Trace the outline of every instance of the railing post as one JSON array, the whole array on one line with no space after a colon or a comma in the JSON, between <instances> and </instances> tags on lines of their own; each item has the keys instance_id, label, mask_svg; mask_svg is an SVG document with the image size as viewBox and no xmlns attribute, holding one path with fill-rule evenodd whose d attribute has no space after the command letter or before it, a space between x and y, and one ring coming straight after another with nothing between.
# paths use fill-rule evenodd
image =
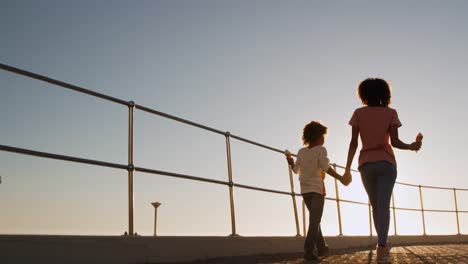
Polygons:
<instances>
[{"instance_id":1,"label":"railing post","mask_svg":"<svg viewBox=\"0 0 468 264\"><path fill-rule=\"evenodd\" d=\"M397 229L396 214L395 201L394 194L392 191L392 200L393 214L394 230L394 234L396 237L397 233Z\"/></svg>"},{"instance_id":2,"label":"railing post","mask_svg":"<svg viewBox=\"0 0 468 264\"><path fill-rule=\"evenodd\" d=\"M335 189L336 195L337 209L338 217L339 231L339 235L342 236L343 236L342 227L341 212L340 205L339 190L338 185L338 181L335 177ZM335 171L336 171L336 167L337 167L335 163L332 165Z\"/></svg>"},{"instance_id":3,"label":"railing post","mask_svg":"<svg viewBox=\"0 0 468 264\"><path fill-rule=\"evenodd\" d=\"M455 209L456 213L457 227L457 234L460 235L461 233L460 234L459 218L458 204L457 199L456 188L453 188L454 195Z\"/></svg>"},{"instance_id":4,"label":"railing post","mask_svg":"<svg viewBox=\"0 0 468 264\"><path fill-rule=\"evenodd\" d=\"M294 185L292 171L292 166L288 164L289 177L290 179L291 194L293 205L294 213L296 228L296 236L301 236L300 234L300 230L298 216L295 193L294 190Z\"/></svg>"},{"instance_id":5,"label":"railing post","mask_svg":"<svg viewBox=\"0 0 468 264\"><path fill-rule=\"evenodd\" d=\"M303 224L303 232L304 236L308 235L305 233L307 232L306 227L306 223L305 208L305 203L303 199L302 200L302 208Z\"/></svg>"},{"instance_id":6,"label":"railing post","mask_svg":"<svg viewBox=\"0 0 468 264\"><path fill-rule=\"evenodd\" d=\"M423 229L423 235L426 235L425 219L424 210L423 201L422 190L421 185L418 186L419 188L420 201L422 217Z\"/></svg>"},{"instance_id":7,"label":"railing post","mask_svg":"<svg viewBox=\"0 0 468 264\"><path fill-rule=\"evenodd\" d=\"M369 222L369 228L371 238L373 236L372 225L372 211L370 201L368 201L368 206Z\"/></svg>"},{"instance_id":8,"label":"railing post","mask_svg":"<svg viewBox=\"0 0 468 264\"><path fill-rule=\"evenodd\" d=\"M234 195L233 190L234 184L232 178L232 166L231 159L230 138L230 132L225 132L226 144L227 160L228 172L229 186L230 202L231 220L231 224L232 232L230 236L239 236L236 232L236 225L234 199Z\"/></svg>"},{"instance_id":9,"label":"railing post","mask_svg":"<svg viewBox=\"0 0 468 264\"><path fill-rule=\"evenodd\" d=\"M129 234L130 236L134 235L134 199L133 174L134 170L133 157L133 115L135 104L132 100L128 104L129 111L128 122L128 201L129 211L128 215L129 227Z\"/></svg>"}]
</instances>

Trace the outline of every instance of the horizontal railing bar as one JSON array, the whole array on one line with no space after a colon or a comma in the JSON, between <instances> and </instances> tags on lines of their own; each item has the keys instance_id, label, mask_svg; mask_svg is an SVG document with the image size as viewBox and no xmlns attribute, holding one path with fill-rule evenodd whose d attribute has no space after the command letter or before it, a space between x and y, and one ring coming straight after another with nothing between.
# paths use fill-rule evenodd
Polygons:
<instances>
[{"instance_id":1,"label":"horizontal railing bar","mask_svg":"<svg viewBox=\"0 0 468 264\"><path fill-rule=\"evenodd\" d=\"M241 141L254 145L267 149L283 154L284 154L284 151L279 149L268 146L245 138L231 134L231 137L240 141ZM339 165L333 163L329 165L335 165L340 168L344 169L346 168ZM297 155L293 153L291 153L291 156L297 157ZM352 169L351 171L355 172L359 172L359 171Z\"/></svg>"},{"instance_id":2,"label":"horizontal railing bar","mask_svg":"<svg viewBox=\"0 0 468 264\"><path fill-rule=\"evenodd\" d=\"M406 183L396 182L396 184L407 186L412 187L419 187L419 185L411 184Z\"/></svg>"},{"instance_id":3,"label":"horizontal railing bar","mask_svg":"<svg viewBox=\"0 0 468 264\"><path fill-rule=\"evenodd\" d=\"M170 119L183 123L200 128L206 130L223 135L227 133L222 131L209 127L181 118L168 114L149 108L141 105L135 104L135 108L140 110Z\"/></svg>"},{"instance_id":4,"label":"horizontal railing bar","mask_svg":"<svg viewBox=\"0 0 468 264\"><path fill-rule=\"evenodd\" d=\"M336 168L346 169L346 167L333 163L334 164L329 164L334 166L338 167ZM352 169L350 170L353 172L360 172L358 170Z\"/></svg>"},{"instance_id":5,"label":"horizontal railing bar","mask_svg":"<svg viewBox=\"0 0 468 264\"><path fill-rule=\"evenodd\" d=\"M447 190L451 190L456 189L458 191L468 191L468 189L458 188L440 187L434 186L418 185L405 183L397 182L395 183L397 184L412 187L417 187L421 186L421 188L438 189Z\"/></svg>"},{"instance_id":6,"label":"horizontal railing bar","mask_svg":"<svg viewBox=\"0 0 468 264\"><path fill-rule=\"evenodd\" d=\"M356 201L346 200L341 199L338 201L343 202L356 204L369 206L368 205L368 203L360 202Z\"/></svg>"},{"instance_id":7,"label":"horizontal railing bar","mask_svg":"<svg viewBox=\"0 0 468 264\"><path fill-rule=\"evenodd\" d=\"M425 209L423 210L415 208L407 208L395 207L396 210L400 210L415 211L422 212L420 211L431 212L435 212L450 213L454 213L458 212L455 210L447 210L429 209ZM460 213L463 212L468 212L468 211L458 211ZM390 207L390 209L393 209L393 207Z\"/></svg>"},{"instance_id":8,"label":"horizontal railing bar","mask_svg":"<svg viewBox=\"0 0 468 264\"><path fill-rule=\"evenodd\" d=\"M391 209L395 208L397 210L412 211L420 212L422 211L421 209L409 208L394 207L390 207Z\"/></svg>"},{"instance_id":9,"label":"horizontal railing bar","mask_svg":"<svg viewBox=\"0 0 468 264\"><path fill-rule=\"evenodd\" d=\"M117 103L124 105L129 105L129 103L123 100L103 94L93 91L80 87L67 83L60 81L41 75L27 71L0 63L0 69L11 72L31 78L39 80L46 82L65 88L96 97Z\"/></svg>"},{"instance_id":10,"label":"horizontal railing bar","mask_svg":"<svg viewBox=\"0 0 468 264\"><path fill-rule=\"evenodd\" d=\"M454 213L458 212L455 210L446 210L430 209L425 209L423 210L415 208L407 208L395 207L396 210L404 210L413 211L417 211L422 212L420 211L431 212L439 212L450 213ZM393 209L393 207L389 207L392 209ZM458 211L459 212L461 212L462 211Z\"/></svg>"},{"instance_id":11,"label":"horizontal railing bar","mask_svg":"<svg viewBox=\"0 0 468 264\"><path fill-rule=\"evenodd\" d=\"M128 170L128 166L124 165L106 162L88 159L79 158L75 157L56 154L31 150L8 146L0 145L0 150L10 152L40 157L44 158L48 158L57 160L61 160L88 164L100 166L104 167L108 167L122 169Z\"/></svg>"},{"instance_id":12,"label":"horizontal railing bar","mask_svg":"<svg viewBox=\"0 0 468 264\"><path fill-rule=\"evenodd\" d=\"M425 212L434 212L449 213L455 213L458 211L454 210L445 210L429 209L424 209Z\"/></svg>"},{"instance_id":13,"label":"horizontal railing bar","mask_svg":"<svg viewBox=\"0 0 468 264\"><path fill-rule=\"evenodd\" d=\"M267 149L284 154L284 150L280 150L263 144L259 143L256 142L248 139L242 138L242 137L231 134L231 137L238 140L251 144Z\"/></svg>"},{"instance_id":14,"label":"horizontal railing bar","mask_svg":"<svg viewBox=\"0 0 468 264\"><path fill-rule=\"evenodd\" d=\"M428 186L421 185L422 188L431 189L435 189L448 190L453 191L453 188L444 187Z\"/></svg>"},{"instance_id":15,"label":"horizontal railing bar","mask_svg":"<svg viewBox=\"0 0 468 264\"><path fill-rule=\"evenodd\" d=\"M443 187L431 186L421 185L422 188L438 189L447 190L451 190L455 189L458 191L468 191L468 189L456 188ZM412 187L419 187L420 185L406 183L398 182L394 182L397 184ZM345 169L345 167L334 163L332 164L330 164L342 169ZM360 172L357 170L351 169L351 171L356 172Z\"/></svg>"},{"instance_id":16,"label":"horizontal railing bar","mask_svg":"<svg viewBox=\"0 0 468 264\"><path fill-rule=\"evenodd\" d=\"M234 183L233 186L241 188L253 190L265 192L280 194L287 195L292 195L292 193L290 192L281 191L270 189L263 188L257 187L241 184ZM296 196L300 196L300 194L295 194Z\"/></svg>"},{"instance_id":17,"label":"horizontal railing bar","mask_svg":"<svg viewBox=\"0 0 468 264\"><path fill-rule=\"evenodd\" d=\"M224 185L229 185L229 183L227 182L216 180L199 177L195 176L182 174L164 171L151 169L139 167L135 167L135 171L137 171L147 173L160 175L186 179L198 181L206 182Z\"/></svg>"}]
</instances>

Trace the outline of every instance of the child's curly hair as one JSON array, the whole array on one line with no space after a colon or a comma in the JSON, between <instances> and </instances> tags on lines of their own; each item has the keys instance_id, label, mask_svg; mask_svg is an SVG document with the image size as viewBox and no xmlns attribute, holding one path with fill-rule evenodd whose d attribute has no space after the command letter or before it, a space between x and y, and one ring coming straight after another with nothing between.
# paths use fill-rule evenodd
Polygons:
<instances>
[{"instance_id":1,"label":"child's curly hair","mask_svg":"<svg viewBox=\"0 0 468 264\"><path fill-rule=\"evenodd\" d=\"M321 136L326 134L328 128L322 124L318 121L313 121L309 123L303 128L303 133L302 140L304 145L309 145L315 141Z\"/></svg>"},{"instance_id":2,"label":"child's curly hair","mask_svg":"<svg viewBox=\"0 0 468 264\"><path fill-rule=\"evenodd\" d=\"M358 89L358 95L364 105L371 106L383 106L387 107L391 102L391 88L389 84L385 80L378 78L367 78L359 84Z\"/></svg>"}]
</instances>

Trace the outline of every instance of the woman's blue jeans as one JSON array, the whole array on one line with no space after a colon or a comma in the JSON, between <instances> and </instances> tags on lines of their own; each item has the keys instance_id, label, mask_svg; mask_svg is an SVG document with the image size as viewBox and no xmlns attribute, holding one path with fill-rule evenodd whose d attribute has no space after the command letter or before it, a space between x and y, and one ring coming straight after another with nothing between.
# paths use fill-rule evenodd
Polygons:
<instances>
[{"instance_id":1,"label":"woman's blue jeans","mask_svg":"<svg viewBox=\"0 0 468 264\"><path fill-rule=\"evenodd\" d=\"M386 161L379 161L377 162L373 162L365 163L359 167L363 184L369 198L372 208L374 224L378 237L378 244L381 246L386 246L388 234L390 218L390 201L397 175L397 171L394 165Z\"/></svg>"}]
</instances>

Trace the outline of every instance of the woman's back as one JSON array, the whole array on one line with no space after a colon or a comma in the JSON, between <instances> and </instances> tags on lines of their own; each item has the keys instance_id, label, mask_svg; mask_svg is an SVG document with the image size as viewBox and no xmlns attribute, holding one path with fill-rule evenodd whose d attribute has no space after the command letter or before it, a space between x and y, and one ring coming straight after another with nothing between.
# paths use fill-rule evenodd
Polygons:
<instances>
[{"instance_id":1,"label":"woman's back","mask_svg":"<svg viewBox=\"0 0 468 264\"><path fill-rule=\"evenodd\" d=\"M392 125L399 127L401 126L396 110L388 107L378 106L367 106L356 109L349 123L352 127L358 127L362 143L362 147L359 158L359 166L367 162L384 161L388 161L396 166L396 160L391 145L389 144L390 134L389 132Z\"/></svg>"}]
</instances>

